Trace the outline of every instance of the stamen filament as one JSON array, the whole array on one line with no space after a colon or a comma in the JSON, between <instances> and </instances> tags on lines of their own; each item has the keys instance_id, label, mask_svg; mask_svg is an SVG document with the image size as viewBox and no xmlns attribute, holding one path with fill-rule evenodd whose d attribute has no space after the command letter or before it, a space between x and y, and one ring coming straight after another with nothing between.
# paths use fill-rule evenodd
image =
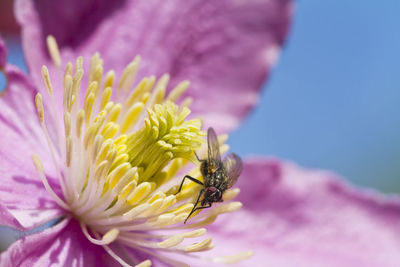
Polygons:
<instances>
[{"instance_id":1,"label":"stamen filament","mask_svg":"<svg viewBox=\"0 0 400 267\"><path fill-rule=\"evenodd\" d=\"M114 228L110 230L105 234L103 236L101 240L91 237L89 233L86 225L82 222L80 224L82 230L84 234L90 242L96 245L101 245L101 246L110 244L111 243L117 238L119 234L119 230L115 228Z\"/></svg>"},{"instance_id":2,"label":"stamen filament","mask_svg":"<svg viewBox=\"0 0 400 267\"><path fill-rule=\"evenodd\" d=\"M96 52L90 60L90 70L85 73L83 65L83 57L77 57L74 67L71 62L67 62L63 76L62 86L53 87L47 67L42 67L42 78L53 105L52 114L55 118L55 131L49 132L46 125L42 95L38 93L35 99L39 119L60 183L63 196L58 196L50 186L45 174L44 168L38 156L32 156L35 166L46 189L60 207L68 211L70 217L79 221L82 232L91 243L102 246L111 257L124 266L132 266L132 262L140 267L151 266L150 260L124 259L117 255L126 248L133 248L157 258L167 264L178 266L189 266L183 262L177 261L156 252L177 253L190 256L194 252L206 251L213 248L212 239L206 237L201 241L187 246L184 241L188 239L203 236L206 232L205 228L197 229L213 222L220 214L237 210L241 207L241 202L232 202L222 205L215 203L213 208L203 212L197 211L191 217L188 224L183 224L192 210L197 196L201 187L192 183L185 183L180 193L176 194L183 169L191 162L198 164L197 153L205 142L205 132L201 131L201 119L188 120L192 98L188 97L182 100L180 105L175 104L184 94L189 85L189 81L180 82L166 97L169 75L165 74L158 79L153 76L143 78L130 93L140 62L140 57L135 57L124 70L116 85L115 71L105 69L102 58ZM50 55L56 66L61 67L61 56L54 38L50 35L47 40ZM54 88L63 88L63 110L56 110ZM250 254L239 254L233 257L207 259L216 262L233 262L246 257ZM239 192L239 188L225 191L223 201L233 200ZM202 181L200 170L196 168L187 173ZM226 135L219 138L221 153L229 147L224 144ZM122 244L118 253L107 245L114 242ZM158 230L173 230L165 235L151 233ZM87 80L86 88L81 88L82 80Z\"/></svg>"},{"instance_id":3,"label":"stamen filament","mask_svg":"<svg viewBox=\"0 0 400 267\"><path fill-rule=\"evenodd\" d=\"M44 173L44 168L39 156L33 154L32 159L37 172L39 175L45 188L49 193L57 204L61 206L63 209L68 210L69 210L69 206L61 199L58 196L53 190L49 184L47 179Z\"/></svg>"}]
</instances>

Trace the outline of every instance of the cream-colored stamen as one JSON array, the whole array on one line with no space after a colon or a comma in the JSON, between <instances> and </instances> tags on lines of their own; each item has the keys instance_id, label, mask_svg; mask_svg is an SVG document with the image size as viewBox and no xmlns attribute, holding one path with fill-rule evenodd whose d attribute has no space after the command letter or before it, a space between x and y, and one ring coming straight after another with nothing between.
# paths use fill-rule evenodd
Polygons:
<instances>
[{"instance_id":1,"label":"cream-colored stamen","mask_svg":"<svg viewBox=\"0 0 400 267\"><path fill-rule=\"evenodd\" d=\"M47 42L47 46L49 51L50 57L51 55L52 60L56 67L60 67L61 65L61 58L58 46L54 36L50 35L49 35L46 40Z\"/></svg>"},{"instance_id":2,"label":"cream-colored stamen","mask_svg":"<svg viewBox=\"0 0 400 267\"><path fill-rule=\"evenodd\" d=\"M218 257L212 258L212 261L216 263L231 264L237 263L242 261L248 259L254 255L255 254L251 251L246 251L242 252L228 256Z\"/></svg>"},{"instance_id":3,"label":"cream-colored stamen","mask_svg":"<svg viewBox=\"0 0 400 267\"><path fill-rule=\"evenodd\" d=\"M44 122L44 112L42 100L42 97L40 93L38 93L35 98L36 107L39 119L40 119L40 123L43 124Z\"/></svg>"},{"instance_id":4,"label":"cream-colored stamen","mask_svg":"<svg viewBox=\"0 0 400 267\"><path fill-rule=\"evenodd\" d=\"M136 76L136 73L139 66L140 60L140 56L136 56L132 62L128 64L128 65L124 70L121 77L118 85L118 89L123 90L129 90L131 87L133 83Z\"/></svg>"},{"instance_id":5,"label":"cream-colored stamen","mask_svg":"<svg viewBox=\"0 0 400 267\"><path fill-rule=\"evenodd\" d=\"M189 252L196 252L208 250L212 248L213 246L211 237L206 239L198 243L195 243L185 248L186 251Z\"/></svg>"},{"instance_id":6,"label":"cream-colored stamen","mask_svg":"<svg viewBox=\"0 0 400 267\"><path fill-rule=\"evenodd\" d=\"M166 100L169 101L174 102L178 100L181 95L183 95L190 85L190 82L188 81L184 81L180 83L171 91Z\"/></svg>"},{"instance_id":7,"label":"cream-colored stamen","mask_svg":"<svg viewBox=\"0 0 400 267\"><path fill-rule=\"evenodd\" d=\"M80 109L77 115L76 122L76 135L78 139L81 137L82 128L85 114L84 110Z\"/></svg>"},{"instance_id":8,"label":"cream-colored stamen","mask_svg":"<svg viewBox=\"0 0 400 267\"><path fill-rule=\"evenodd\" d=\"M58 205L67 210L69 210L69 208L67 204L62 200L58 197L58 196L53 190L49 184L46 177L44 172L44 168L39 156L33 154L32 159L37 172L39 175L45 188L50 195L51 195Z\"/></svg>"},{"instance_id":9,"label":"cream-colored stamen","mask_svg":"<svg viewBox=\"0 0 400 267\"><path fill-rule=\"evenodd\" d=\"M46 66L43 66L42 69L42 78L44 82L44 84L50 95L53 95L53 88L51 83L49 74L48 70Z\"/></svg>"},{"instance_id":10,"label":"cream-colored stamen","mask_svg":"<svg viewBox=\"0 0 400 267\"><path fill-rule=\"evenodd\" d=\"M71 133L71 116L69 112L65 112L64 115L64 122L65 136L69 136Z\"/></svg>"},{"instance_id":11,"label":"cream-colored stamen","mask_svg":"<svg viewBox=\"0 0 400 267\"><path fill-rule=\"evenodd\" d=\"M240 193L240 189L239 188L236 188L229 190L224 193L223 199L224 201L228 201L232 200Z\"/></svg>"},{"instance_id":12,"label":"cream-colored stamen","mask_svg":"<svg viewBox=\"0 0 400 267\"><path fill-rule=\"evenodd\" d=\"M185 183L180 193L176 193L185 173L202 180L198 166L189 172L183 171L191 162L199 164L194 152L207 156L206 133L201 130L201 120L196 118L189 121L191 97L180 100L189 86L188 80L181 82L166 96L170 76L166 73L158 79L154 76L146 77L134 84L141 57L136 57L126 67L120 76L112 70L108 70L99 54L95 53L91 59L89 72L84 70L83 57L78 57L74 65L68 61L63 72L58 74L64 79L59 86L52 86L49 70L45 65L42 69L43 84L49 94L53 106L48 115L42 94L37 94L35 101L38 115L61 186L62 196L57 195L51 187L45 175L44 167L38 157L34 155L33 160L38 173L47 191L61 207L68 211L69 215L79 221L83 233L89 241L104 248L107 253L123 266L151 266L150 260L124 259L107 245L115 242L155 257L167 264L178 266L187 266L187 264L172 259L174 252L199 258L197 252L213 249L212 239L206 237L201 241L190 245L186 243L189 238L196 238L207 234L203 227L211 223L221 214L234 211L241 207L241 202L228 202L237 196L239 189L231 189L226 191L223 197L225 203L213 203L213 208L195 212L187 223L183 224L193 207L201 186L194 183ZM51 57L57 66L61 66L61 58L54 37L50 36L47 41ZM207 260L217 262L235 261L249 255L239 254L231 258L221 257ZM219 136L221 154L229 148L225 143L227 136ZM56 108L54 100L61 92L63 96L62 110ZM164 231L171 234L160 234L154 235L152 231ZM157 250L164 251L165 255L158 254ZM47 117L54 119L46 121L44 111ZM174 103L180 101L180 106ZM116 77L120 77L116 84Z\"/></svg>"},{"instance_id":13,"label":"cream-colored stamen","mask_svg":"<svg viewBox=\"0 0 400 267\"><path fill-rule=\"evenodd\" d=\"M104 234L101 240L91 237L89 233L88 232L87 226L82 222L80 224L83 232L90 242L91 242L96 245L107 245L111 243L117 238L119 234L119 230L115 228L110 229L106 234Z\"/></svg>"},{"instance_id":14,"label":"cream-colored stamen","mask_svg":"<svg viewBox=\"0 0 400 267\"><path fill-rule=\"evenodd\" d=\"M185 238L189 238L198 237L203 235L206 233L206 229L205 228L201 228L190 232L179 234L172 236L167 239L163 241L158 243L159 246L163 248L168 248L173 247L181 243Z\"/></svg>"},{"instance_id":15,"label":"cream-colored stamen","mask_svg":"<svg viewBox=\"0 0 400 267\"><path fill-rule=\"evenodd\" d=\"M149 267L153 264L152 263L150 260L146 260L134 266L137 267Z\"/></svg>"}]
</instances>

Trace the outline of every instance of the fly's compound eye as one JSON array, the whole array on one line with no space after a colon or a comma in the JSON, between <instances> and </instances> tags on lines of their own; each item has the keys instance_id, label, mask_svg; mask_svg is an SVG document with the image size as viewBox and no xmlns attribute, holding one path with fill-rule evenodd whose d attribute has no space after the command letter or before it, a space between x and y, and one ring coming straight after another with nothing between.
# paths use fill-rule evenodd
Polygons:
<instances>
[{"instance_id":1,"label":"fly's compound eye","mask_svg":"<svg viewBox=\"0 0 400 267\"><path fill-rule=\"evenodd\" d=\"M217 197L215 197L217 201L221 201L222 199L222 194L220 190L218 190L215 192L215 196Z\"/></svg>"},{"instance_id":2,"label":"fly's compound eye","mask_svg":"<svg viewBox=\"0 0 400 267\"><path fill-rule=\"evenodd\" d=\"M214 187L209 187L207 191L208 195L210 195L210 196L214 202L216 202L221 201L222 197L222 195L221 191Z\"/></svg>"}]
</instances>

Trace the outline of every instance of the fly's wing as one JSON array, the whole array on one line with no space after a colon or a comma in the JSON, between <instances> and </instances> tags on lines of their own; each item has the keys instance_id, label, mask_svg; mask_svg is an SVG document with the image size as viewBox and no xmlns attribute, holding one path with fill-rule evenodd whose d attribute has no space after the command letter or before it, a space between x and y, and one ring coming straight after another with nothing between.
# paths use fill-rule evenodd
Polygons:
<instances>
[{"instance_id":1,"label":"fly's wing","mask_svg":"<svg viewBox=\"0 0 400 267\"><path fill-rule=\"evenodd\" d=\"M208 129L207 135L208 149L208 159L213 162L214 160L219 161L221 161L220 151L219 148L219 144L217 136L213 128L211 127L209 128Z\"/></svg>"},{"instance_id":2,"label":"fly's wing","mask_svg":"<svg viewBox=\"0 0 400 267\"><path fill-rule=\"evenodd\" d=\"M241 173L243 164L242 165L242 161L239 156L234 153L230 153L230 154L226 156L223 160L223 165L226 171L228 177L227 180L228 188L231 188L237 181L237 180Z\"/></svg>"}]
</instances>

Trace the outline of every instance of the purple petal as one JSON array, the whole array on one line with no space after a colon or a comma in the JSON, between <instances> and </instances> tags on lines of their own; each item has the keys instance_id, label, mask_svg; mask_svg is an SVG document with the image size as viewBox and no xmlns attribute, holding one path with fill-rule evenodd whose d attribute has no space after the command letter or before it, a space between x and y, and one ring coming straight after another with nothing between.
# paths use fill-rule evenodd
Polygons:
<instances>
[{"instance_id":1,"label":"purple petal","mask_svg":"<svg viewBox=\"0 0 400 267\"><path fill-rule=\"evenodd\" d=\"M6 62L7 56L7 49L4 42L2 38L0 36L0 68L3 68Z\"/></svg>"},{"instance_id":2,"label":"purple petal","mask_svg":"<svg viewBox=\"0 0 400 267\"><path fill-rule=\"evenodd\" d=\"M214 237L216 245L213 254L228 254L236 251L253 250L256 255L238 266L348 266L397 266L400 261L400 198L383 196L375 192L368 192L353 188L330 172L303 169L291 163L283 163L276 160L254 159L245 162L244 171L238 182L241 192L239 199L244 205L240 211L220 217L215 226L210 228L210 235Z\"/></svg>"},{"instance_id":3,"label":"purple petal","mask_svg":"<svg viewBox=\"0 0 400 267\"><path fill-rule=\"evenodd\" d=\"M90 266L110 266L117 264L108 255L102 247L94 245L87 240L81 231L78 223L73 220L64 220L57 225L42 232L27 236L17 241L12 245L0 257L0 265L3 266Z\"/></svg>"},{"instance_id":4,"label":"purple petal","mask_svg":"<svg viewBox=\"0 0 400 267\"><path fill-rule=\"evenodd\" d=\"M204 114L205 126L212 125L219 130L233 129L257 101L260 87L277 57L287 32L292 8L291 0L260 0L238 1L227 0L215 1L185 1L181 0L163 1L156 0L142 1L86 1L74 0L61 2L49 0L43 1L22 0L17 2L16 13L22 28L23 44L28 66L37 83L40 78L40 66L49 63L49 58L45 45L45 37L49 34L54 35L59 42L64 60L74 60L75 56L83 55L86 63L94 52L99 51L104 58L105 70L114 69L118 74L139 53L142 58L142 67L139 76L170 73L172 86L182 80L189 79L193 83L187 95L195 97L195 101L192 107L195 114Z\"/></svg>"},{"instance_id":5,"label":"purple petal","mask_svg":"<svg viewBox=\"0 0 400 267\"><path fill-rule=\"evenodd\" d=\"M8 210L6 207L4 207L0 202L0 225L12 227L16 229L23 229L23 227L16 219Z\"/></svg>"},{"instance_id":6,"label":"purple petal","mask_svg":"<svg viewBox=\"0 0 400 267\"><path fill-rule=\"evenodd\" d=\"M1 134L0 153L0 201L3 209L7 209L7 212L15 217L17 221L13 220L11 221L5 217L0 217L0 223L11 227L18 228L24 227L29 228L39 225L60 215L62 211L57 207L51 197L45 190L34 168L31 157L35 153L39 155L45 164L47 173L54 173L51 162L48 157L49 153L37 117L34 101L35 90L27 77L17 68L8 64L5 67L5 72L8 78L8 85L5 92L0 97L0 130ZM51 180L50 181L55 191L59 191L59 187Z\"/></svg>"}]
</instances>

